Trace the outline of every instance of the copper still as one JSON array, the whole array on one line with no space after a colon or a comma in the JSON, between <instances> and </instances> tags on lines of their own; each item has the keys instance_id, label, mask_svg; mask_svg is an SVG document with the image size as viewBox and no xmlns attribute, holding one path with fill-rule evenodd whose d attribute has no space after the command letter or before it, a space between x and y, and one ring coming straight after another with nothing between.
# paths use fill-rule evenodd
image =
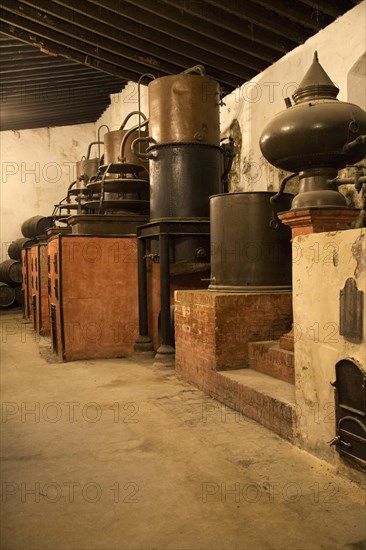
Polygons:
<instances>
[{"instance_id":1,"label":"copper still","mask_svg":"<svg viewBox=\"0 0 366 550\"><path fill-rule=\"evenodd\" d=\"M149 100L149 136L135 139L132 145L132 152L141 159L150 161L150 222L174 221L180 223L196 220L209 223L209 197L220 192L222 187L221 180L225 169L222 149L220 145L220 124L219 117L220 95L219 83L207 75L204 66L197 65L179 74L155 79L148 84ZM171 245L171 263L209 262L209 239L195 236L190 233L181 237L178 243L185 242L184 248L176 246L178 239ZM152 251L158 258L158 248L152 242ZM138 146L150 145L145 152L138 150ZM178 252L178 248L185 249L183 253Z\"/></svg>"},{"instance_id":2,"label":"copper still","mask_svg":"<svg viewBox=\"0 0 366 550\"><path fill-rule=\"evenodd\" d=\"M136 128L131 132L129 130L121 129L108 132L104 135L104 165L123 163L126 169L133 170L135 172L140 172L144 170L148 171L148 161L140 160L131 150L131 146L133 141L140 136L145 138L148 134L148 131L140 130ZM121 145L124 138L124 160L121 159ZM147 145L145 144L141 146L142 153L146 151Z\"/></svg>"},{"instance_id":3,"label":"copper still","mask_svg":"<svg viewBox=\"0 0 366 550\"><path fill-rule=\"evenodd\" d=\"M196 74L190 69L180 74L158 78L149 83L148 87L149 97L149 134L156 144L176 143L181 142L204 143L219 146L220 142L219 105L220 101L220 90L218 82L206 75L203 66L197 66L192 68L200 74Z\"/></svg>"},{"instance_id":4,"label":"copper still","mask_svg":"<svg viewBox=\"0 0 366 550\"><path fill-rule=\"evenodd\" d=\"M84 186L83 182L88 181L97 174L99 165L99 158L95 158L91 159L87 158L84 158L76 162L76 173L77 179L76 188L83 188Z\"/></svg>"},{"instance_id":5,"label":"copper still","mask_svg":"<svg viewBox=\"0 0 366 550\"><path fill-rule=\"evenodd\" d=\"M366 156L366 112L358 106L347 102L342 102L336 99L339 91L319 63L317 52L315 52L313 62L293 95L294 105L286 98L287 110L278 113L265 127L260 138L260 148L265 158L276 167L299 175L300 183L299 193L292 202L292 210L313 207L347 207L346 199L338 190L337 173L340 169L357 162Z\"/></svg>"}]
</instances>

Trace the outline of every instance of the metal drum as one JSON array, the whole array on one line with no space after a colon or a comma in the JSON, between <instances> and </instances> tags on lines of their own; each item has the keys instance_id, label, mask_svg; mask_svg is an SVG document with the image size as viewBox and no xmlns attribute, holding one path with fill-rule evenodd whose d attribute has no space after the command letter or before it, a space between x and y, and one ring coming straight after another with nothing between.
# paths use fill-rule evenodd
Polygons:
<instances>
[{"instance_id":1,"label":"metal drum","mask_svg":"<svg viewBox=\"0 0 366 550\"><path fill-rule=\"evenodd\" d=\"M276 194L271 192L225 193L210 198L211 224L211 284L209 288L216 291L270 291L290 289L292 280L291 241L291 229L280 222L275 213L289 210L294 195L284 193L274 203L275 212L269 199Z\"/></svg>"},{"instance_id":2,"label":"metal drum","mask_svg":"<svg viewBox=\"0 0 366 550\"><path fill-rule=\"evenodd\" d=\"M10 286L16 286L22 283L22 275L21 262L14 260L10 259L5 261L0 264L0 281L5 283Z\"/></svg>"},{"instance_id":3,"label":"metal drum","mask_svg":"<svg viewBox=\"0 0 366 550\"><path fill-rule=\"evenodd\" d=\"M24 237L33 238L37 237L41 235L46 235L47 229L53 226L53 222L52 217L34 216L24 221L21 227L21 231Z\"/></svg>"},{"instance_id":4,"label":"metal drum","mask_svg":"<svg viewBox=\"0 0 366 550\"><path fill-rule=\"evenodd\" d=\"M150 162L150 203L151 221L161 220L169 218L208 218L210 214L209 205L209 197L220 192L221 176L221 158L222 152L219 147L203 144L186 143L182 144L174 144L153 146L148 149L153 156Z\"/></svg>"},{"instance_id":5,"label":"metal drum","mask_svg":"<svg viewBox=\"0 0 366 550\"><path fill-rule=\"evenodd\" d=\"M186 142L203 143L220 146L220 128L219 115L220 93L219 83L206 75L188 74L181 74L154 79L148 86L149 98L149 133L158 145L175 142Z\"/></svg>"},{"instance_id":6,"label":"metal drum","mask_svg":"<svg viewBox=\"0 0 366 550\"><path fill-rule=\"evenodd\" d=\"M135 155L131 150L132 142L139 137L139 131L137 130L133 131L126 139L124 150L124 160L120 160L121 148L121 143L123 138L130 130L117 130L108 132L104 136L104 165L115 164L121 164L122 162L129 171L137 171L148 170L148 160L142 160ZM145 153L146 152L147 144L142 143L140 146L140 152ZM140 131L140 137L148 137L148 132L144 131Z\"/></svg>"},{"instance_id":7,"label":"metal drum","mask_svg":"<svg viewBox=\"0 0 366 550\"><path fill-rule=\"evenodd\" d=\"M14 303L16 298L15 289L2 282L0 282L0 308L4 308L9 307Z\"/></svg>"},{"instance_id":8,"label":"metal drum","mask_svg":"<svg viewBox=\"0 0 366 550\"><path fill-rule=\"evenodd\" d=\"M20 238L13 241L11 243L8 248L8 254L11 259L20 261L21 259L21 252L24 247L28 247L36 243L36 240L23 237L25 238Z\"/></svg>"}]
</instances>

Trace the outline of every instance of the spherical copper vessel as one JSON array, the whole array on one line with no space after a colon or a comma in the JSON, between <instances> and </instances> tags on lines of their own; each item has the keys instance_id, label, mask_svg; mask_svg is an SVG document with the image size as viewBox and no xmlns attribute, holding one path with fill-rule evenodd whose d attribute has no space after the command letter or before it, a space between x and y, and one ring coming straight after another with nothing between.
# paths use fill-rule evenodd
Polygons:
<instances>
[{"instance_id":1,"label":"spherical copper vessel","mask_svg":"<svg viewBox=\"0 0 366 550\"><path fill-rule=\"evenodd\" d=\"M265 158L274 166L287 171L299 173L300 179L299 195L293 201L292 208L319 206L346 206L345 198L339 193L336 185L330 182L337 176L338 170L349 164L354 164L366 156L366 112L357 105L337 100L339 89L335 86L319 63L316 51L313 62L293 96L295 104L275 116L264 129L260 138L260 148Z\"/></svg>"}]
</instances>

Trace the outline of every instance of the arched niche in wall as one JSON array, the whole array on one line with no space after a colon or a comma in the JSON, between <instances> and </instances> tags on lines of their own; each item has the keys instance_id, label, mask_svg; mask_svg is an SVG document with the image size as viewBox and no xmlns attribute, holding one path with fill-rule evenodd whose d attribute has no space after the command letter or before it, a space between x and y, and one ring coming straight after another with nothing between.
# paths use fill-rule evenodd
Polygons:
<instances>
[{"instance_id":1,"label":"arched niche in wall","mask_svg":"<svg viewBox=\"0 0 366 550\"><path fill-rule=\"evenodd\" d=\"M356 62L351 68L348 74L347 81L347 89L348 101L358 105L366 111L366 94L365 90L366 70L366 51Z\"/></svg>"}]
</instances>

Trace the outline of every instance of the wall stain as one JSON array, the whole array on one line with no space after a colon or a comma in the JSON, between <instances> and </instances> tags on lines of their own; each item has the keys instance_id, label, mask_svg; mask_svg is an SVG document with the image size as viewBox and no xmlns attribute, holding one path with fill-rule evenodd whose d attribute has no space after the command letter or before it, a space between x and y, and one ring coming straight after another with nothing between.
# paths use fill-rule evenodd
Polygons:
<instances>
[{"instance_id":1,"label":"wall stain","mask_svg":"<svg viewBox=\"0 0 366 550\"><path fill-rule=\"evenodd\" d=\"M366 233L362 232L353 244L351 250L352 255L356 262L356 267L353 275L357 278L360 277L362 273L366 270L366 265L365 242L365 234Z\"/></svg>"},{"instance_id":2,"label":"wall stain","mask_svg":"<svg viewBox=\"0 0 366 550\"><path fill-rule=\"evenodd\" d=\"M229 174L229 192L234 192L241 191L241 182L240 165L242 142L242 135L239 123L237 119L234 119L231 124L229 130L229 135L234 141L234 150L235 156L233 160L232 167Z\"/></svg>"}]
</instances>

